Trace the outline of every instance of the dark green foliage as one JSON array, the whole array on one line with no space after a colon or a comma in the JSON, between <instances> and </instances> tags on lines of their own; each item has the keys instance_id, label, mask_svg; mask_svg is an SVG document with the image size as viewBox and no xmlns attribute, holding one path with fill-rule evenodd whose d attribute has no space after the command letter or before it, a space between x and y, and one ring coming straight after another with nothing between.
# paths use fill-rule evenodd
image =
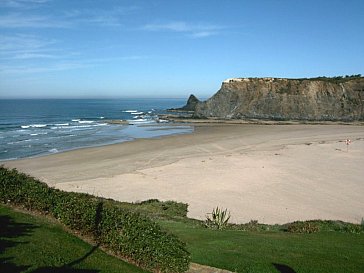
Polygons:
<instances>
[{"instance_id":1,"label":"dark green foliage","mask_svg":"<svg viewBox=\"0 0 364 273\"><path fill-rule=\"evenodd\" d=\"M287 225L287 230L288 232L297 233L314 233L320 231L320 227L317 223L309 221L298 221L288 224Z\"/></svg>"},{"instance_id":2,"label":"dark green foliage","mask_svg":"<svg viewBox=\"0 0 364 273\"><path fill-rule=\"evenodd\" d=\"M167 272L185 272L188 268L190 257L183 242L173 235L165 232L158 225L145 215L137 211L134 206L122 204L115 201L98 198L88 194L65 192L48 187L47 185L17 171L0 167L0 201L43 213L49 213L70 228L82 234L91 236L106 248L150 271ZM185 215L187 211L187 206L179 203L171 202L160 202L156 200L152 200L138 206L151 205L173 214Z\"/></svg>"},{"instance_id":3,"label":"dark green foliage","mask_svg":"<svg viewBox=\"0 0 364 273\"><path fill-rule=\"evenodd\" d=\"M119 202L114 200L109 199L104 202L112 204L115 206L123 208L128 208L146 215L154 219L161 219L182 218L186 218L188 210L188 204L172 201L160 201L157 199L151 199L144 201L136 203Z\"/></svg>"},{"instance_id":4,"label":"dark green foliage","mask_svg":"<svg viewBox=\"0 0 364 273\"><path fill-rule=\"evenodd\" d=\"M52 194L52 190L44 183L35 180L27 175L19 173L15 170L9 170L1 166L0 169L0 201L4 203L11 203L22 207L31 210L35 210L39 211L43 213L48 213L50 209L53 205Z\"/></svg>"},{"instance_id":5,"label":"dark green foliage","mask_svg":"<svg viewBox=\"0 0 364 273\"><path fill-rule=\"evenodd\" d=\"M57 190L53 190L54 201L54 205L52 208L52 212L53 216L72 229L87 234L91 234L96 232L96 227L97 219L102 215L97 215L98 211L98 205L101 201L94 197L90 195L78 193L69 192L65 192Z\"/></svg>"},{"instance_id":6,"label":"dark green foliage","mask_svg":"<svg viewBox=\"0 0 364 273\"><path fill-rule=\"evenodd\" d=\"M160 215L170 216L177 217L185 217L187 216L188 208L188 204L172 201L168 201L162 202L157 199L151 199L149 200L143 201L139 203L134 204L136 208L138 208L142 211L146 211L150 213L154 213Z\"/></svg>"},{"instance_id":7,"label":"dark green foliage","mask_svg":"<svg viewBox=\"0 0 364 273\"><path fill-rule=\"evenodd\" d=\"M281 228L277 225L270 225L258 223L258 221L256 220L251 220L250 222L243 224L230 224L227 228L231 230L253 231L263 231L274 230L278 230Z\"/></svg>"},{"instance_id":8,"label":"dark green foliage","mask_svg":"<svg viewBox=\"0 0 364 273\"><path fill-rule=\"evenodd\" d=\"M139 264L140 266L149 270L159 270L163 272L182 272L188 270L189 258L189 254L185 249L186 245L176 237L163 231L160 226L137 212L132 211L120 208L104 206L103 211L103 217L100 226L100 242L104 244L109 244L111 249L117 253L123 253L127 258L131 258Z\"/></svg>"},{"instance_id":9,"label":"dark green foliage","mask_svg":"<svg viewBox=\"0 0 364 273\"><path fill-rule=\"evenodd\" d=\"M364 229L358 224L349 223L340 221L324 220L314 220L310 222L314 222L316 223L320 226L320 230L327 231L335 231L349 233L364 233Z\"/></svg>"},{"instance_id":10,"label":"dark green foliage","mask_svg":"<svg viewBox=\"0 0 364 273\"><path fill-rule=\"evenodd\" d=\"M317 81L323 81L337 84L340 83L344 83L354 79L361 79L363 75L359 74L355 74L357 75L346 75L344 78L343 76L327 77L324 76L312 78L305 78L296 79L294 80L304 81L302 80Z\"/></svg>"}]
</instances>

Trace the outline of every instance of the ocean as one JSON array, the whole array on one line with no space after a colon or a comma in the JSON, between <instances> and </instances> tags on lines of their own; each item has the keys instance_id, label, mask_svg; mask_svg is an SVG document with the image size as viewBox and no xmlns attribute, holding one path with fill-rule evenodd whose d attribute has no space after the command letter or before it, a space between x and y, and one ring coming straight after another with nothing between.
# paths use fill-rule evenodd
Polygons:
<instances>
[{"instance_id":1,"label":"ocean","mask_svg":"<svg viewBox=\"0 0 364 273\"><path fill-rule=\"evenodd\" d=\"M193 132L193 126L177 126L162 120L158 120L158 114L166 113L166 109L180 107L185 104L185 99L40 99L12 100L0 100L0 161L40 156L79 148L99 146L130 141L140 138L152 138L175 134L184 134ZM110 124L107 120L128 120L130 125Z\"/></svg>"}]
</instances>

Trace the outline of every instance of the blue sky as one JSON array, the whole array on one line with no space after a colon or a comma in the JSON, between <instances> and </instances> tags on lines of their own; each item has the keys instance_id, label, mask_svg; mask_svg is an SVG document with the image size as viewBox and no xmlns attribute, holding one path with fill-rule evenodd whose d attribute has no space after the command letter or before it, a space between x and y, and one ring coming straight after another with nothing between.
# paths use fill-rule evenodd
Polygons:
<instances>
[{"instance_id":1,"label":"blue sky","mask_svg":"<svg viewBox=\"0 0 364 273\"><path fill-rule=\"evenodd\" d=\"M364 0L315 0L268 0L264 1L224 0L145 1L79 0L0 0L0 98L66 98L161 97L187 97L191 92L200 97L209 97L217 91L224 79L234 77L286 77L290 78L355 74L364 74Z\"/></svg>"}]
</instances>

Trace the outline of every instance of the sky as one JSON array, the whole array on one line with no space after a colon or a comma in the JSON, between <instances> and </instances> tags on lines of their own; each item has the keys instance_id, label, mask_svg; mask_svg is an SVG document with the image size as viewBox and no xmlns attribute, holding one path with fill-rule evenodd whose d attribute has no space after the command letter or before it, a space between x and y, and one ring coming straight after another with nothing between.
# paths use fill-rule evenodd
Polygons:
<instances>
[{"instance_id":1,"label":"sky","mask_svg":"<svg viewBox=\"0 0 364 273\"><path fill-rule=\"evenodd\" d=\"M180 0L124 0L0 0L0 98L115 98L132 97L183 98L192 93L201 98L208 98L219 89L223 80L235 77L275 77L292 78L364 74L364 0L248 0Z\"/></svg>"}]
</instances>

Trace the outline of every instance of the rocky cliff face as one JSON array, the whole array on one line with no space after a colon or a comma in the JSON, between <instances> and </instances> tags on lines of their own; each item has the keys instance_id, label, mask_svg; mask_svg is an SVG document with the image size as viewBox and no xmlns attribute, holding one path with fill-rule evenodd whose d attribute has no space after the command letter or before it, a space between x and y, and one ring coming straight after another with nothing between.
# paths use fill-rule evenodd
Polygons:
<instances>
[{"instance_id":1,"label":"rocky cliff face","mask_svg":"<svg viewBox=\"0 0 364 273\"><path fill-rule=\"evenodd\" d=\"M210 118L233 119L254 118L263 119L286 120L292 119L297 120L341 120L345 121L360 120L364 120L364 77L354 77L356 78L327 79L292 79L270 78L245 78L231 79L224 81L220 90L212 97L206 101L197 103L194 114L194 118Z\"/></svg>"}]
</instances>

